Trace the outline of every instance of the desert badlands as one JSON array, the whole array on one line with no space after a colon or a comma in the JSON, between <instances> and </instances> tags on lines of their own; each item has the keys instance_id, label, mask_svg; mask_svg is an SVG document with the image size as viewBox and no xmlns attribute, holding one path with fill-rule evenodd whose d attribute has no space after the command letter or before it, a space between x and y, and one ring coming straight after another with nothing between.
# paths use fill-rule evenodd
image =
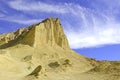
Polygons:
<instances>
[{"instance_id":1,"label":"desert badlands","mask_svg":"<svg viewBox=\"0 0 120 80\"><path fill-rule=\"evenodd\" d=\"M28 27L19 29L17 31L5 34L1 34L0 37L0 80L120 80L120 62L118 61L98 61L94 59L88 58L77 53L73 51L70 47L66 36L63 31L62 26L59 19L57 18L48 18L39 23L35 24L34 24Z\"/></svg>"}]
</instances>

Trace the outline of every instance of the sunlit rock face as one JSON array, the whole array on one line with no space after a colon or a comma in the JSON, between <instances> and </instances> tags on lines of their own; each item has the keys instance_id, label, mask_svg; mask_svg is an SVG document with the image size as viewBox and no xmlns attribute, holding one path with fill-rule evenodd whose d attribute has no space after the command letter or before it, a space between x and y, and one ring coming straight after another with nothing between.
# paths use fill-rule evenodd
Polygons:
<instances>
[{"instance_id":1,"label":"sunlit rock face","mask_svg":"<svg viewBox=\"0 0 120 80\"><path fill-rule=\"evenodd\" d=\"M15 32L8 34L7 34L3 37L1 38L0 42L3 43L10 43L13 39L14 41L14 43L18 43L27 44L34 47L38 47L40 46L47 45L52 46L57 45L63 48L64 49L70 49L67 39L63 31L62 27L58 18L48 18L43 21L37 24L35 24L27 28L20 29ZM19 41L17 40L19 37ZM18 41L15 41L16 40Z\"/></svg>"}]
</instances>

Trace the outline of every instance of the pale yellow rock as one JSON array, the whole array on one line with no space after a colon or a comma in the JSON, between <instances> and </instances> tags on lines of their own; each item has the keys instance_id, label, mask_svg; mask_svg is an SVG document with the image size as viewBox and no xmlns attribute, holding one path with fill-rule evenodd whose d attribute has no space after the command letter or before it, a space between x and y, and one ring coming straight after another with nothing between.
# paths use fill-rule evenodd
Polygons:
<instances>
[{"instance_id":1,"label":"pale yellow rock","mask_svg":"<svg viewBox=\"0 0 120 80\"><path fill-rule=\"evenodd\" d=\"M66 37L62 28L62 26L58 18L48 18L43 21L37 24L35 24L29 27L20 29L14 32L9 33L0 35L0 80L47 80L113 80L114 76L108 77L111 75L107 74L105 75L101 74L100 75L101 71L96 71L100 69L101 70L103 69L101 65L99 64L104 64L106 63L101 63L93 59L90 59L79 54L71 50ZM36 70L36 66L37 67L40 65L42 67L41 69L37 71L37 77L33 75L27 76ZM115 77L115 80L118 80L119 77ZM114 68L112 65L112 67L108 69L112 69ZM103 77L104 79L99 78L99 77ZM116 71L114 70L110 70L114 72ZM105 65L108 66L110 65ZM39 76L38 74L39 71Z\"/></svg>"},{"instance_id":2,"label":"pale yellow rock","mask_svg":"<svg viewBox=\"0 0 120 80\"><path fill-rule=\"evenodd\" d=\"M8 43L10 43L8 46L12 46L13 45L16 43L19 43L29 45L35 47L39 47L44 45L53 46L57 45L58 46L62 47L64 49L70 49L67 39L63 31L62 27L58 18L49 18L37 24L31 26L27 28L20 29L15 32L3 35L2 39L1 37L0 40L1 44ZM15 40L13 42L14 42L13 44L11 40ZM3 47L4 49L4 46ZM12 45L11 44L12 43L12 44Z\"/></svg>"}]
</instances>

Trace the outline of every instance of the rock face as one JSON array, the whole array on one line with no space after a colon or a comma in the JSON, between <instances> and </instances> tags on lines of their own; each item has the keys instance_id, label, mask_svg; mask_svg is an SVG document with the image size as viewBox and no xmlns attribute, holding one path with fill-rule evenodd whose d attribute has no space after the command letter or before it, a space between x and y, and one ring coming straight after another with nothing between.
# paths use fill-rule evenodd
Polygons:
<instances>
[{"instance_id":1,"label":"rock face","mask_svg":"<svg viewBox=\"0 0 120 80\"><path fill-rule=\"evenodd\" d=\"M33 76L38 76L40 71L42 68L42 66L40 65L34 69L28 76L35 75Z\"/></svg>"},{"instance_id":2,"label":"rock face","mask_svg":"<svg viewBox=\"0 0 120 80\"><path fill-rule=\"evenodd\" d=\"M4 37L0 40L1 44L3 40L3 43L9 43L9 47L10 46L12 42L12 44L18 43L25 44L29 45L33 47L37 47L45 45L53 46L57 45L63 48L64 49L70 49L67 39L63 31L62 27L58 18L47 18L47 19L37 24L31 26L27 28L17 30L16 32L4 35L6 36ZM19 42L18 40L19 38ZM6 44L5 46L7 46Z\"/></svg>"}]
</instances>

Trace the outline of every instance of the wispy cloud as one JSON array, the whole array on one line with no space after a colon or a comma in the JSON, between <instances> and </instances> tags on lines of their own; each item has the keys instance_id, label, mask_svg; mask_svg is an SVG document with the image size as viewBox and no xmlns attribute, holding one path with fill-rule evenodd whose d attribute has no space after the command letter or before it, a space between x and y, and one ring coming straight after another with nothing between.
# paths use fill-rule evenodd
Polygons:
<instances>
[{"instance_id":1,"label":"wispy cloud","mask_svg":"<svg viewBox=\"0 0 120 80\"><path fill-rule=\"evenodd\" d=\"M36 23L41 21L43 19L32 19L27 17L23 15L18 15L20 16L16 15L11 15L13 16L5 16L0 18L0 20L2 20L16 23L28 25Z\"/></svg>"},{"instance_id":2,"label":"wispy cloud","mask_svg":"<svg viewBox=\"0 0 120 80\"><path fill-rule=\"evenodd\" d=\"M0 13L0 18L5 16L4 15L4 14Z\"/></svg>"},{"instance_id":3,"label":"wispy cloud","mask_svg":"<svg viewBox=\"0 0 120 80\"><path fill-rule=\"evenodd\" d=\"M31 25L29 24L34 24L40 22L42 20L40 19L30 19L32 20L28 19L29 20L22 19L24 20L19 19L15 19L11 20L13 18L8 18L4 19L1 20L3 20L16 23L28 25L28 24Z\"/></svg>"},{"instance_id":4,"label":"wispy cloud","mask_svg":"<svg viewBox=\"0 0 120 80\"><path fill-rule=\"evenodd\" d=\"M83 32L79 32L71 31L67 33L69 34L67 34L71 47L71 48L75 49L84 48L93 47L97 47L105 45L114 44L120 44L120 37L119 39L120 31L120 27L119 29L120 24L116 25L117 24L113 24L112 27L108 28L101 29L99 28L95 28L97 29L92 31L94 32L90 32L88 29L88 31L84 30ZM111 25L112 24L108 25L111 26ZM116 28L113 27L115 26ZM106 26L108 26L107 24Z\"/></svg>"},{"instance_id":5,"label":"wispy cloud","mask_svg":"<svg viewBox=\"0 0 120 80\"><path fill-rule=\"evenodd\" d=\"M17 10L24 11L29 11L27 12L31 11L38 12L43 12L56 13L61 13L62 14L67 13L67 11L63 3L63 5L61 4L51 4L40 2L41 1L33 2L34 1L29 2L29 3L24 0L18 0L20 1L17 0L16 1L12 1L8 2L9 6Z\"/></svg>"},{"instance_id":6,"label":"wispy cloud","mask_svg":"<svg viewBox=\"0 0 120 80\"><path fill-rule=\"evenodd\" d=\"M98 12L91 9L86 8L82 7L79 5L71 7L70 6L71 13L74 13L71 15L75 15L72 18L76 21L71 24L68 20L68 22L64 23L65 27L67 27L67 29L65 31L67 35L68 39L70 43L71 48L75 49L84 48L93 47L97 47L105 45L114 44L120 44L120 26L119 28L120 24L119 21L115 19L115 15L111 13L110 15L106 14L105 13L101 11L101 14L98 10ZM113 8L111 12L114 12ZM107 11L110 12L110 9ZM74 25L75 27L73 27ZM73 29L75 28L75 30ZM76 24L78 25L75 25Z\"/></svg>"},{"instance_id":7,"label":"wispy cloud","mask_svg":"<svg viewBox=\"0 0 120 80\"><path fill-rule=\"evenodd\" d=\"M29 19L25 18L21 19L13 16L11 17L7 17L9 16L5 17L5 15L0 14L0 20L6 21L14 23L22 24L27 25L35 24L36 23L41 22L42 19Z\"/></svg>"},{"instance_id":8,"label":"wispy cloud","mask_svg":"<svg viewBox=\"0 0 120 80\"><path fill-rule=\"evenodd\" d=\"M22 12L19 14L18 12L19 16L15 14L7 15L6 14L3 18L2 15L0 15L1 18L0 19L1 20L12 22L18 23L21 24L31 24L36 23L41 21L43 19L39 19L39 15L40 17L41 13L50 13L63 14L68 13L67 7L66 9L65 6L67 5L63 4L65 5L59 4L60 5L56 4L58 5L54 4L51 4L45 3L38 1L39 2L34 1L28 2L30 3L26 2L29 0L24 1L26 0L11 0L7 2L3 1L7 4L8 4L9 7L15 10L20 11ZM32 18L26 17L26 15L24 14L20 14L22 13L25 12L27 14L32 14L32 16L30 17L37 16L38 16L38 18ZM34 14L35 13L37 14Z\"/></svg>"}]
</instances>

